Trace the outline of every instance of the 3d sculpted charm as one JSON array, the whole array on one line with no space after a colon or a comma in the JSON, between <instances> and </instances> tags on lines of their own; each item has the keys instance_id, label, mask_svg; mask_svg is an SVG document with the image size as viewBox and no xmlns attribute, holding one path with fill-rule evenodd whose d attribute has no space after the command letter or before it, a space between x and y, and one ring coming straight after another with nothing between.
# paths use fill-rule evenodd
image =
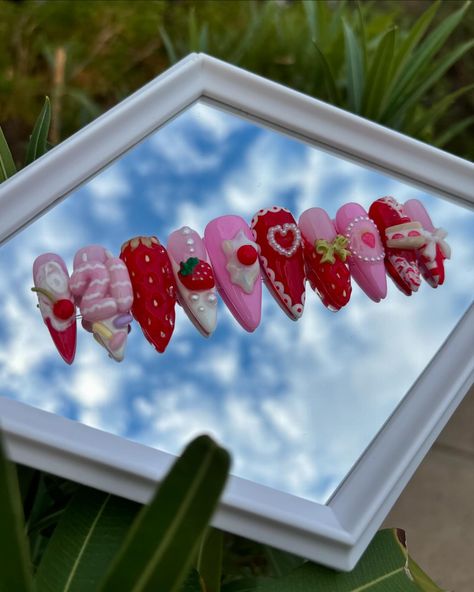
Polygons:
<instances>
[{"instance_id":1,"label":"3d sculpted charm","mask_svg":"<svg viewBox=\"0 0 474 592\"><path fill-rule=\"evenodd\" d=\"M217 321L217 297L215 284L214 273L210 265L206 249L203 241L197 232L185 226L169 235L167 247L176 281L178 301L190 319L203 336L208 337L215 329Z\"/></svg>"}]
</instances>

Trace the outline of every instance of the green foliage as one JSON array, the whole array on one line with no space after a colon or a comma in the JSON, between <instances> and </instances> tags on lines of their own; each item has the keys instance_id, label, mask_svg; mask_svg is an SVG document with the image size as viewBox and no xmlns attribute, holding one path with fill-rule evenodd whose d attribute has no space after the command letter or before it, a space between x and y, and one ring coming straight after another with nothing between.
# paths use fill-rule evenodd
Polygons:
<instances>
[{"instance_id":1,"label":"green foliage","mask_svg":"<svg viewBox=\"0 0 474 592\"><path fill-rule=\"evenodd\" d=\"M433 144L443 144L449 149L467 157L474 153L468 129L474 104L468 86L472 79L474 61L468 57L474 32L474 23L468 6L457 1L432 3L420 15L421 2L400 3L393 0L352 2L324 0L283 1L279 0L227 0L223 2L212 0L156 0L73 2L42 1L17 4L0 0L0 109L5 130L17 164L39 103L46 92L51 98L53 115L51 140L54 145L192 51L202 51L347 109ZM435 108L447 95L454 98L443 111Z\"/></svg>"},{"instance_id":2,"label":"green foliage","mask_svg":"<svg viewBox=\"0 0 474 592\"><path fill-rule=\"evenodd\" d=\"M49 98L47 96L45 99L44 105L35 123L29 142L26 155L25 165L29 164L47 152L47 141L51 120L51 106Z\"/></svg>"},{"instance_id":3,"label":"green foliage","mask_svg":"<svg viewBox=\"0 0 474 592\"><path fill-rule=\"evenodd\" d=\"M0 126L0 182L2 182L12 175L16 173L16 167L13 160L10 149L3 133L3 132Z\"/></svg>"},{"instance_id":4,"label":"green foliage","mask_svg":"<svg viewBox=\"0 0 474 592\"><path fill-rule=\"evenodd\" d=\"M3 445L0 433L0 500L1 516L0 539L0 592L29 592L33 590L33 583L31 574L27 540L23 528L23 510L21 504L21 499L14 467L6 458L3 452Z\"/></svg>"}]
</instances>

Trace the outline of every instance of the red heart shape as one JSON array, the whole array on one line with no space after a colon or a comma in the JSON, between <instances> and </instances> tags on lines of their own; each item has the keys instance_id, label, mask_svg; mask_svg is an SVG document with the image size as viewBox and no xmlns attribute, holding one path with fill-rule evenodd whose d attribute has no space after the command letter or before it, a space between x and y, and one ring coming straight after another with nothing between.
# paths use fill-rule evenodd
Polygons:
<instances>
[{"instance_id":1,"label":"red heart shape","mask_svg":"<svg viewBox=\"0 0 474 592\"><path fill-rule=\"evenodd\" d=\"M375 236L373 233L369 232L364 232L361 237L362 240L365 244L371 248L374 248L376 243Z\"/></svg>"}]
</instances>

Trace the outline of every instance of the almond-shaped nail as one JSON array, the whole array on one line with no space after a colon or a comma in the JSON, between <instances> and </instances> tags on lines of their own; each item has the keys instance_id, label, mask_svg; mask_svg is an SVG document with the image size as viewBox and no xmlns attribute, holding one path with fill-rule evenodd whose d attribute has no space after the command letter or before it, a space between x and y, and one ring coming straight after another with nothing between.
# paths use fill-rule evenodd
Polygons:
<instances>
[{"instance_id":1,"label":"almond-shaped nail","mask_svg":"<svg viewBox=\"0 0 474 592\"><path fill-rule=\"evenodd\" d=\"M392 243L394 237L405 237L410 241L419 240L421 235L419 230L418 223L412 221L400 203L394 197L388 196L374 200L369 209L369 216L375 223L379 232L385 251L385 266L388 274L399 289L408 296L417 291L421 282L420 272L415 251L409 248L403 248L403 244L397 245L397 239Z\"/></svg>"},{"instance_id":2,"label":"almond-shaped nail","mask_svg":"<svg viewBox=\"0 0 474 592\"><path fill-rule=\"evenodd\" d=\"M258 256L258 246L253 239L251 231L244 219L235 215L226 215L215 219L207 224L204 235L204 240L214 272L217 288L224 302L234 317L245 330L253 332L260 323L261 315L262 284Z\"/></svg>"},{"instance_id":3,"label":"almond-shaped nail","mask_svg":"<svg viewBox=\"0 0 474 592\"><path fill-rule=\"evenodd\" d=\"M363 207L356 203L352 202L341 207L336 214L336 226L338 233L346 237L349 241L348 248L351 254L348 260L351 275L361 288L373 301L378 302L387 295L387 285L384 261L385 256L383 246L377 228Z\"/></svg>"},{"instance_id":4,"label":"almond-shaped nail","mask_svg":"<svg viewBox=\"0 0 474 592\"><path fill-rule=\"evenodd\" d=\"M269 291L287 315L293 320L299 319L303 314L305 299L305 273L301 233L291 212L285 208L274 206L270 208L259 210L252 219L251 226L255 240L259 246L259 255L262 274Z\"/></svg>"},{"instance_id":5,"label":"almond-shaped nail","mask_svg":"<svg viewBox=\"0 0 474 592\"><path fill-rule=\"evenodd\" d=\"M34 289L38 298L38 306L51 337L60 355L67 364L72 364L75 356L77 335L76 310L73 297L69 285L69 276L65 262L59 255L52 253L45 253L36 258L33 265L33 273Z\"/></svg>"},{"instance_id":6,"label":"almond-shaped nail","mask_svg":"<svg viewBox=\"0 0 474 592\"><path fill-rule=\"evenodd\" d=\"M338 234L333 222L324 209L315 207L307 210L301 214L298 224L302 236L306 268L306 274L312 288L318 295L325 306L332 311L337 311L348 303L350 298L352 289L350 272L346 263L349 253L347 246L350 241L345 237Z\"/></svg>"},{"instance_id":7,"label":"almond-shaped nail","mask_svg":"<svg viewBox=\"0 0 474 592\"><path fill-rule=\"evenodd\" d=\"M203 336L208 337L215 329L217 321L217 298L214 275L203 240L196 231L186 226L171 233L168 239L167 247L176 281L178 300L190 319Z\"/></svg>"}]
</instances>

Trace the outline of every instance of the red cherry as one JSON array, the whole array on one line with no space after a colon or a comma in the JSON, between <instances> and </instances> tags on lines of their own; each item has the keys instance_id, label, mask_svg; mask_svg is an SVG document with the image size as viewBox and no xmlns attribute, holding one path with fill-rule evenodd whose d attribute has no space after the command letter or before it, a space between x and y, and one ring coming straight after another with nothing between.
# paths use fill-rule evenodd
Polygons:
<instances>
[{"instance_id":1,"label":"red cherry","mask_svg":"<svg viewBox=\"0 0 474 592\"><path fill-rule=\"evenodd\" d=\"M258 254L256 249L251 245L242 245L237 251L237 258L241 264L248 266L252 265L257 260Z\"/></svg>"},{"instance_id":2,"label":"red cherry","mask_svg":"<svg viewBox=\"0 0 474 592\"><path fill-rule=\"evenodd\" d=\"M66 320L70 318L74 313L75 309L74 304L70 300L66 299L62 299L55 302L53 306L53 313L58 319L62 320Z\"/></svg>"}]
</instances>

